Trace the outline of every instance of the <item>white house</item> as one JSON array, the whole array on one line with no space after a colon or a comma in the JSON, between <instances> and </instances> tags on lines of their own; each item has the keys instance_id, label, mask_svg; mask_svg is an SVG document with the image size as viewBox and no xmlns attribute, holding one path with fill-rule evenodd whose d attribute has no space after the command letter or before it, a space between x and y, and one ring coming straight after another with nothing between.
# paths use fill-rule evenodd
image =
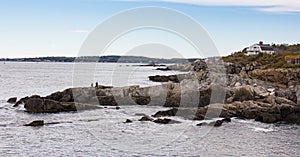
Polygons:
<instances>
[{"instance_id":1,"label":"white house","mask_svg":"<svg viewBox=\"0 0 300 157\"><path fill-rule=\"evenodd\" d=\"M268 44L264 44L263 42L259 42L259 44L255 44L250 46L251 47L248 47L246 51L246 55L253 55L261 53L264 53L273 54L277 52L277 50L270 45Z\"/></svg>"}]
</instances>

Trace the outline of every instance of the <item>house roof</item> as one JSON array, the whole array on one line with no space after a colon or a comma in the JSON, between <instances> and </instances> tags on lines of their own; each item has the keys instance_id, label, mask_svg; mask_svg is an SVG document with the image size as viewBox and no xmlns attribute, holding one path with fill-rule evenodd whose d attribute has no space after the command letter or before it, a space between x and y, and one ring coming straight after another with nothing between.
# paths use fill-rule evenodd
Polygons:
<instances>
[{"instance_id":1,"label":"house roof","mask_svg":"<svg viewBox=\"0 0 300 157\"><path fill-rule=\"evenodd\" d=\"M262 51L275 51L275 49L273 47L264 45L260 45Z\"/></svg>"}]
</instances>

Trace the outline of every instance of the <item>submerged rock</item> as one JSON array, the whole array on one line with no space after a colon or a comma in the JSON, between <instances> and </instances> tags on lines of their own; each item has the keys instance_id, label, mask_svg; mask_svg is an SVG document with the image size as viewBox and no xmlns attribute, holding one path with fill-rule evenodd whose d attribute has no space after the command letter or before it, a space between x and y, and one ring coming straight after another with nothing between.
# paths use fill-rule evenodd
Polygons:
<instances>
[{"instance_id":1,"label":"submerged rock","mask_svg":"<svg viewBox=\"0 0 300 157\"><path fill-rule=\"evenodd\" d=\"M12 104L15 103L16 103L17 99L17 97L11 97L13 98L9 98L7 101L7 102Z\"/></svg>"},{"instance_id":2,"label":"submerged rock","mask_svg":"<svg viewBox=\"0 0 300 157\"><path fill-rule=\"evenodd\" d=\"M211 126L218 127L222 126L222 125L224 121L222 120L216 120L218 121L207 123L205 122L197 124L196 126Z\"/></svg>"},{"instance_id":3,"label":"submerged rock","mask_svg":"<svg viewBox=\"0 0 300 157\"><path fill-rule=\"evenodd\" d=\"M223 122L227 122L227 123L231 122L231 118L227 118L229 117L222 119Z\"/></svg>"},{"instance_id":4,"label":"submerged rock","mask_svg":"<svg viewBox=\"0 0 300 157\"><path fill-rule=\"evenodd\" d=\"M222 120L217 120L214 124L215 127L218 127L222 125L224 121Z\"/></svg>"},{"instance_id":5,"label":"submerged rock","mask_svg":"<svg viewBox=\"0 0 300 157\"><path fill-rule=\"evenodd\" d=\"M181 122L170 119L166 118L162 119L158 118L160 119L157 119L153 121L154 123L163 124L172 124L179 123Z\"/></svg>"},{"instance_id":6,"label":"submerged rock","mask_svg":"<svg viewBox=\"0 0 300 157\"><path fill-rule=\"evenodd\" d=\"M138 120L140 121L153 121L154 119L148 116L144 116L140 119Z\"/></svg>"},{"instance_id":7,"label":"submerged rock","mask_svg":"<svg viewBox=\"0 0 300 157\"><path fill-rule=\"evenodd\" d=\"M132 123L133 121L129 119L128 119L123 123Z\"/></svg>"},{"instance_id":8,"label":"submerged rock","mask_svg":"<svg viewBox=\"0 0 300 157\"><path fill-rule=\"evenodd\" d=\"M23 125L25 126L34 126L32 127L44 126L45 125L43 120L36 120L38 121L34 121L28 124Z\"/></svg>"},{"instance_id":9,"label":"submerged rock","mask_svg":"<svg viewBox=\"0 0 300 157\"><path fill-rule=\"evenodd\" d=\"M158 68L155 70L165 71L169 71L173 70L168 67L164 68Z\"/></svg>"}]
</instances>

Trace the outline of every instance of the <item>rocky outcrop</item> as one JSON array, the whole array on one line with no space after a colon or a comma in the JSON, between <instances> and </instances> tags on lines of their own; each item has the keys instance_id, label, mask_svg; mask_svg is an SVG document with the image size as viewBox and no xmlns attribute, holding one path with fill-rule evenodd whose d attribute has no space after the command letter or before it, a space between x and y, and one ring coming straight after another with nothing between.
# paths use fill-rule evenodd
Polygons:
<instances>
[{"instance_id":1,"label":"rocky outcrop","mask_svg":"<svg viewBox=\"0 0 300 157\"><path fill-rule=\"evenodd\" d=\"M170 66L164 70L174 70L189 71L189 73L169 76L150 76L149 79L156 82L166 82L160 86L142 87L136 86L120 87L102 86L83 88L71 88L60 92L56 92L46 97L34 96L23 98L16 102L15 106L22 104L28 112L41 113L52 113L72 111L77 111L83 109L91 109L102 108L99 106L115 106L117 110L121 105L156 105L173 108L168 110L157 112L152 116L159 119L155 119L144 114L140 121L151 121L164 124L173 121L168 119L161 119L161 117L179 116L193 120L199 120L210 119L216 116L227 117L235 117L247 119L254 119L266 123L284 122L291 123L299 123L300 89L300 69L270 69L264 70L258 63L232 64L234 63L216 64L213 63L207 64L202 60L182 65ZM220 120L216 125L222 125ZM225 71L221 70L224 65ZM226 70L227 75L223 74Z\"/></svg>"},{"instance_id":2,"label":"rocky outcrop","mask_svg":"<svg viewBox=\"0 0 300 157\"><path fill-rule=\"evenodd\" d=\"M217 120L209 123L203 122L196 125L199 126L211 126L218 127L222 126L223 123L227 123L231 122L231 119L229 118L225 118L221 120Z\"/></svg>"},{"instance_id":3,"label":"rocky outcrop","mask_svg":"<svg viewBox=\"0 0 300 157\"><path fill-rule=\"evenodd\" d=\"M163 124L174 124L179 123L181 122L170 119L166 118L162 119L159 118L153 121L154 123Z\"/></svg>"},{"instance_id":4,"label":"rocky outcrop","mask_svg":"<svg viewBox=\"0 0 300 157\"><path fill-rule=\"evenodd\" d=\"M190 79L194 78L194 76L190 74L176 74L178 75L173 75L165 76L161 75L149 76L149 80L155 82L169 82L178 83L185 79Z\"/></svg>"},{"instance_id":5,"label":"rocky outcrop","mask_svg":"<svg viewBox=\"0 0 300 157\"><path fill-rule=\"evenodd\" d=\"M154 119L148 116L143 116L143 117L138 120L140 121L153 121Z\"/></svg>"},{"instance_id":6,"label":"rocky outcrop","mask_svg":"<svg viewBox=\"0 0 300 157\"><path fill-rule=\"evenodd\" d=\"M283 98L285 98L292 101L297 104L298 100L297 94L297 90L292 88L293 89L278 90L275 92L275 96Z\"/></svg>"},{"instance_id":7,"label":"rocky outcrop","mask_svg":"<svg viewBox=\"0 0 300 157\"><path fill-rule=\"evenodd\" d=\"M17 99L17 97L11 97L13 98L9 98L7 101L7 102L12 104L15 103L16 103Z\"/></svg>"},{"instance_id":8,"label":"rocky outcrop","mask_svg":"<svg viewBox=\"0 0 300 157\"><path fill-rule=\"evenodd\" d=\"M252 78L256 78L257 79L268 82L281 84L284 85L288 87L293 86L300 85L300 68L295 68L293 69L270 69L262 70L258 69L253 71L250 73L249 74Z\"/></svg>"},{"instance_id":9,"label":"rocky outcrop","mask_svg":"<svg viewBox=\"0 0 300 157\"><path fill-rule=\"evenodd\" d=\"M129 119L128 119L123 123L133 123L133 121Z\"/></svg>"},{"instance_id":10,"label":"rocky outcrop","mask_svg":"<svg viewBox=\"0 0 300 157\"><path fill-rule=\"evenodd\" d=\"M300 107L286 104L271 104L260 102L250 100L250 101L239 102L235 102L230 104L211 104L207 106L198 108L174 108L164 111L159 111L152 116L157 117L161 117L180 116L188 119L195 120L201 120L214 118L221 117L225 117L224 121L229 121L229 117L236 117L244 119L254 119L266 123L284 122L289 123L293 123L300 124Z\"/></svg>"},{"instance_id":11,"label":"rocky outcrop","mask_svg":"<svg viewBox=\"0 0 300 157\"><path fill-rule=\"evenodd\" d=\"M169 71L173 70L168 67L164 68L158 68L155 70L165 71Z\"/></svg>"},{"instance_id":12,"label":"rocky outcrop","mask_svg":"<svg viewBox=\"0 0 300 157\"><path fill-rule=\"evenodd\" d=\"M17 107L22 104L23 104L29 99L40 98L40 96L38 95L34 95L30 97L27 97L29 96L19 99L21 100L17 101L13 107Z\"/></svg>"},{"instance_id":13,"label":"rocky outcrop","mask_svg":"<svg viewBox=\"0 0 300 157\"><path fill-rule=\"evenodd\" d=\"M27 112L38 113L51 113L66 112L82 110L98 109L101 108L101 107L88 104L82 104L71 102L59 102L57 101L44 98L29 98L29 99L25 101L25 103L24 108L25 108Z\"/></svg>"},{"instance_id":14,"label":"rocky outcrop","mask_svg":"<svg viewBox=\"0 0 300 157\"><path fill-rule=\"evenodd\" d=\"M23 125L25 126L34 126L32 127L44 126L45 124L43 120L36 120L38 121L34 121L28 124Z\"/></svg>"}]
</instances>

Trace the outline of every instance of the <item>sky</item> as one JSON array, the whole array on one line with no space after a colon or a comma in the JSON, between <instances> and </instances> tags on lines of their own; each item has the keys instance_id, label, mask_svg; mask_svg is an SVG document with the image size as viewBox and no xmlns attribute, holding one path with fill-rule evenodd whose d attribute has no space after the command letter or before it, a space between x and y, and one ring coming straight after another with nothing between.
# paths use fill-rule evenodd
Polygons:
<instances>
[{"instance_id":1,"label":"sky","mask_svg":"<svg viewBox=\"0 0 300 157\"><path fill-rule=\"evenodd\" d=\"M112 16L129 9L140 7L154 6L168 8L183 13L194 20L201 25L203 29L207 32L217 48L220 55L224 56L240 50L252 44L262 41L266 43L274 43L279 44L283 43L290 44L300 43L300 2L296 0L183 0L110 0L11 0L0 0L0 58L38 57L41 56L77 56L82 44L91 32L100 24ZM188 58L199 57L196 50L189 44L176 34L160 30L145 29L128 32L116 40L106 50L103 54L108 55L136 55L160 58L169 58L186 57ZM187 24L186 29L190 28Z\"/></svg>"}]
</instances>

